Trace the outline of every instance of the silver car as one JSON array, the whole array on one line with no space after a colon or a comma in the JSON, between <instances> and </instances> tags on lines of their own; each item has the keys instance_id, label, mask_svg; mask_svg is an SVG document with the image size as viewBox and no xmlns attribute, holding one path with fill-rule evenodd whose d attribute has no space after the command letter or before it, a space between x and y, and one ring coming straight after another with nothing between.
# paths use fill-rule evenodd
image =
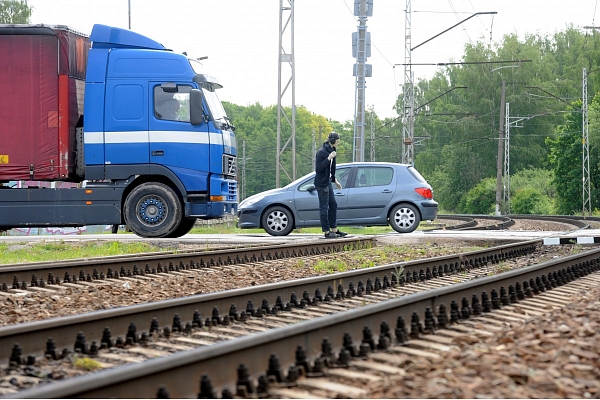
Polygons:
<instances>
[{"instance_id":1,"label":"silver car","mask_svg":"<svg viewBox=\"0 0 600 400\"><path fill-rule=\"evenodd\" d=\"M342 184L342 189L333 188L338 207L337 218L338 226L390 226L399 233L408 233L414 231L422 220L433 220L437 217L438 204L433 198L432 188L416 169L410 165L378 162L353 163L339 164L336 171L336 179ZM282 188L274 189L256 194L242 201L238 208L238 226L243 229L254 228L262 228L272 236L286 236L295 228L320 226L318 195L313 183L314 171Z\"/></svg>"}]
</instances>

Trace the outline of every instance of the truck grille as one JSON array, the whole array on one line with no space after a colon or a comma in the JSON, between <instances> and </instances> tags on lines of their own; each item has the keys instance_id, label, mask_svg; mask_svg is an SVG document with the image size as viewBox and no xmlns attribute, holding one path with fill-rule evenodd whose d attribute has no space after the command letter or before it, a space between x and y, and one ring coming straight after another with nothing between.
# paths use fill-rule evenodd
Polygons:
<instances>
[{"instance_id":1,"label":"truck grille","mask_svg":"<svg viewBox=\"0 0 600 400\"><path fill-rule=\"evenodd\" d=\"M224 154L226 155L223 155L223 174L227 176L234 177L236 176L237 172L237 166L236 157L234 156L228 155Z\"/></svg>"}]
</instances>

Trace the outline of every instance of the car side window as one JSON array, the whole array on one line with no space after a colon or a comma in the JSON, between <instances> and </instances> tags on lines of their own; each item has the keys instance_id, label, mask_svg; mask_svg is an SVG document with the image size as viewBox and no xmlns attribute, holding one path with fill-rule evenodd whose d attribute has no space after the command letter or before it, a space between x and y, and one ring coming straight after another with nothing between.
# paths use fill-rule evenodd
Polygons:
<instances>
[{"instance_id":1,"label":"car side window","mask_svg":"<svg viewBox=\"0 0 600 400\"><path fill-rule=\"evenodd\" d=\"M314 178L315 177L311 178L300 185L297 190L300 191L308 191L308 190L311 186L314 187Z\"/></svg>"},{"instance_id":2,"label":"car side window","mask_svg":"<svg viewBox=\"0 0 600 400\"><path fill-rule=\"evenodd\" d=\"M342 188L345 188L348 180L350 169L351 168L338 168L340 169L336 169L336 178L340 183L342 186Z\"/></svg>"},{"instance_id":3,"label":"car side window","mask_svg":"<svg viewBox=\"0 0 600 400\"><path fill-rule=\"evenodd\" d=\"M349 176L350 168L340 168L336 170L336 179L339 181L343 188L345 188ZM298 186L298 191L308 191L312 186L314 189L314 176Z\"/></svg>"},{"instance_id":4,"label":"car side window","mask_svg":"<svg viewBox=\"0 0 600 400\"><path fill-rule=\"evenodd\" d=\"M356 182L355 187L362 187L383 186L388 185L392 182L393 174L393 169L386 167L361 167L357 169Z\"/></svg>"}]
</instances>

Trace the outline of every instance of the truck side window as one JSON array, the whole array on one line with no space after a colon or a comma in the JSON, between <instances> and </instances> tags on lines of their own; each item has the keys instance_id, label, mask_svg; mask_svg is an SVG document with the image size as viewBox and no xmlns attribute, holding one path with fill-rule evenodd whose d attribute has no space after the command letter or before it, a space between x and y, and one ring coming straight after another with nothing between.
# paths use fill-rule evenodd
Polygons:
<instances>
[{"instance_id":1,"label":"truck side window","mask_svg":"<svg viewBox=\"0 0 600 400\"><path fill-rule=\"evenodd\" d=\"M178 86L178 91L174 93L166 92L159 86L156 86L154 90L154 114L157 119L175 121L190 122L189 105L189 95L191 88L190 86Z\"/></svg>"}]
</instances>

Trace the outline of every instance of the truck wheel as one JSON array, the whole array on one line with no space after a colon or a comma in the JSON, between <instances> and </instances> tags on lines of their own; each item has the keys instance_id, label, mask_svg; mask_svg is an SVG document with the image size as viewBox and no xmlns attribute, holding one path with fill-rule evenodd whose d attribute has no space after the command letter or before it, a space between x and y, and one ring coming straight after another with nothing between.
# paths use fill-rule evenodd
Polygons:
<instances>
[{"instance_id":1,"label":"truck wheel","mask_svg":"<svg viewBox=\"0 0 600 400\"><path fill-rule=\"evenodd\" d=\"M135 234L142 237L157 238L166 237L174 233L182 221L182 206L176 193L167 185L160 183L145 183L133 189L126 198L123 211L125 222Z\"/></svg>"},{"instance_id":2,"label":"truck wheel","mask_svg":"<svg viewBox=\"0 0 600 400\"><path fill-rule=\"evenodd\" d=\"M194 226L196 222L196 218L184 218L176 230L171 234L166 237L171 238L177 238L183 236L191 231Z\"/></svg>"},{"instance_id":3,"label":"truck wheel","mask_svg":"<svg viewBox=\"0 0 600 400\"><path fill-rule=\"evenodd\" d=\"M294 223L292 213L286 208L278 206L275 206L268 209L264 214L262 218L262 227L267 233L273 236L286 236L292 231Z\"/></svg>"},{"instance_id":4,"label":"truck wheel","mask_svg":"<svg viewBox=\"0 0 600 400\"><path fill-rule=\"evenodd\" d=\"M417 229L420 223L420 215L417 209L413 206L409 204L399 204L393 208L390 214L389 220L391 225L394 230L400 233L408 233L412 232Z\"/></svg>"}]
</instances>

